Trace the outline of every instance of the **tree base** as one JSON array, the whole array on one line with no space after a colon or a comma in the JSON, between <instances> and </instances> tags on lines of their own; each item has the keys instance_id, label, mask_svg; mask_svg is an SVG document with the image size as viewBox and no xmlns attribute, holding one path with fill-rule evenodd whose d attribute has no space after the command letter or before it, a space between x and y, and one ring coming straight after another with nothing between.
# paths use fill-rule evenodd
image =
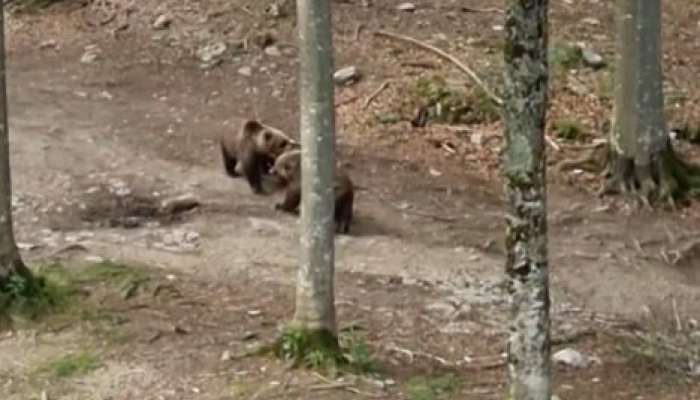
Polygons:
<instances>
[{"instance_id":1,"label":"tree base","mask_svg":"<svg viewBox=\"0 0 700 400\"><path fill-rule=\"evenodd\" d=\"M608 168L606 172L606 180L599 193L601 196L615 194L628 194L645 206L651 208L653 204L666 203L675 209L677 201L687 196L694 196L700 194L700 169L694 166L688 165L678 158L669 142L661 152L652 155L651 162L647 165L636 165L633 158L625 157L611 150L610 152Z\"/></svg>"},{"instance_id":2,"label":"tree base","mask_svg":"<svg viewBox=\"0 0 700 400\"><path fill-rule=\"evenodd\" d=\"M309 368L320 369L334 368L347 362L343 354L336 335L331 331L324 329L312 330L296 326L292 326L287 328L272 346L273 353L280 358L291 363L292 367L297 367L301 366Z\"/></svg>"}]
</instances>

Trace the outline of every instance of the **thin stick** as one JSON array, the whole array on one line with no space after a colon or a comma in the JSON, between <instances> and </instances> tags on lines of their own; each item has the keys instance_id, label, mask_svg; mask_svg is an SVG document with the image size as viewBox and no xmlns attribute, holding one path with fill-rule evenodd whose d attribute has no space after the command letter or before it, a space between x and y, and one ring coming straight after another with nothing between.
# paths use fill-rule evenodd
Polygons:
<instances>
[{"instance_id":1,"label":"thin stick","mask_svg":"<svg viewBox=\"0 0 700 400\"><path fill-rule=\"evenodd\" d=\"M478 76L474 71L453 56L440 49L426 43L410 37L382 30L374 31L374 35L386 37L406 42L411 43L426 50L428 50L451 62L473 79L486 93L494 102L500 106L504 104L503 100L496 95Z\"/></svg>"},{"instance_id":2,"label":"thin stick","mask_svg":"<svg viewBox=\"0 0 700 400\"><path fill-rule=\"evenodd\" d=\"M386 80L373 92L369 95L364 104L364 109L367 109L374 99L383 91L389 86L390 82L390 80Z\"/></svg>"},{"instance_id":3,"label":"thin stick","mask_svg":"<svg viewBox=\"0 0 700 400\"><path fill-rule=\"evenodd\" d=\"M502 10L494 7L486 8L477 8L465 6L464 6L460 9L464 12L485 13L497 13L502 14L505 12Z\"/></svg>"}]
</instances>

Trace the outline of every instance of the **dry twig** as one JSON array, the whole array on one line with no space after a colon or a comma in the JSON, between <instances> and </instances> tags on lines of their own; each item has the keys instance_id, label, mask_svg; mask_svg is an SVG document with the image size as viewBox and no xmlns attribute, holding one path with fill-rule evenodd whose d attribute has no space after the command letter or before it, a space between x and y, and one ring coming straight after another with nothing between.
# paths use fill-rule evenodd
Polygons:
<instances>
[{"instance_id":1,"label":"dry twig","mask_svg":"<svg viewBox=\"0 0 700 400\"><path fill-rule=\"evenodd\" d=\"M428 50L451 62L475 81L494 102L500 106L504 104L503 100L495 94L477 74L470 68L453 56L438 48L414 38L382 30L374 31L374 35L381 36L413 44L426 50Z\"/></svg>"},{"instance_id":2,"label":"dry twig","mask_svg":"<svg viewBox=\"0 0 700 400\"><path fill-rule=\"evenodd\" d=\"M386 80L373 92L371 93L365 101L363 108L367 109L374 99L379 96L379 94L386 89L389 85L391 81L390 80Z\"/></svg>"}]
</instances>

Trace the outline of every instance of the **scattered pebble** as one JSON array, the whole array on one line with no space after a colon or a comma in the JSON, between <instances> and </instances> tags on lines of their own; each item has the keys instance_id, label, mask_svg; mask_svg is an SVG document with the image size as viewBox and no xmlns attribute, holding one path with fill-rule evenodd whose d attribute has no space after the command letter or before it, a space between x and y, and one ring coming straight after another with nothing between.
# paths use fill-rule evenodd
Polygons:
<instances>
[{"instance_id":1,"label":"scattered pebble","mask_svg":"<svg viewBox=\"0 0 700 400\"><path fill-rule=\"evenodd\" d=\"M397 10L405 12L414 12L416 9L416 5L412 3L408 2L404 2L406 3L402 3L397 6Z\"/></svg>"},{"instance_id":2,"label":"scattered pebble","mask_svg":"<svg viewBox=\"0 0 700 400\"><path fill-rule=\"evenodd\" d=\"M354 66L350 66L339 69L335 72L333 76L335 83L341 85L345 85L350 84L355 82L359 79L360 75L358 68Z\"/></svg>"},{"instance_id":3,"label":"scattered pebble","mask_svg":"<svg viewBox=\"0 0 700 400\"><path fill-rule=\"evenodd\" d=\"M582 59L586 65L592 68L600 68L606 65L606 63L602 56L591 49L586 47L582 48Z\"/></svg>"},{"instance_id":4,"label":"scattered pebble","mask_svg":"<svg viewBox=\"0 0 700 400\"><path fill-rule=\"evenodd\" d=\"M247 66L243 66L238 69L238 74L245 76L252 76L252 74L253 72L251 67Z\"/></svg>"},{"instance_id":5,"label":"scattered pebble","mask_svg":"<svg viewBox=\"0 0 700 400\"><path fill-rule=\"evenodd\" d=\"M579 352L573 349L569 348L565 348L557 352L553 356L553 361L558 364L561 364L575 368L585 368L588 364L588 360L586 356Z\"/></svg>"},{"instance_id":6,"label":"scattered pebble","mask_svg":"<svg viewBox=\"0 0 700 400\"><path fill-rule=\"evenodd\" d=\"M165 29L169 27L172 21L172 16L168 14L160 14L154 21L152 25L154 29L159 30Z\"/></svg>"}]
</instances>

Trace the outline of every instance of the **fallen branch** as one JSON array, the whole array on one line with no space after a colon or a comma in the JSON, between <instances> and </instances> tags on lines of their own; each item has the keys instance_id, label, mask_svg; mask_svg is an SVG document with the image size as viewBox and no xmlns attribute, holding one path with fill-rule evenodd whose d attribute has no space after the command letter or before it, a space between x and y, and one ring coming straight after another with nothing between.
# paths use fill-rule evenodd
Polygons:
<instances>
[{"instance_id":1,"label":"fallen branch","mask_svg":"<svg viewBox=\"0 0 700 400\"><path fill-rule=\"evenodd\" d=\"M380 95L382 91L383 91L389 86L390 82L390 80L386 80L373 92L371 93L365 101L363 108L367 109L374 99Z\"/></svg>"},{"instance_id":2,"label":"fallen branch","mask_svg":"<svg viewBox=\"0 0 700 400\"><path fill-rule=\"evenodd\" d=\"M497 13L502 14L505 12L502 10L494 7L486 8L477 8L466 6L462 6L461 9L462 12L484 13Z\"/></svg>"},{"instance_id":3,"label":"fallen branch","mask_svg":"<svg viewBox=\"0 0 700 400\"><path fill-rule=\"evenodd\" d=\"M314 372L313 375L320 380L326 383L325 385L318 385L310 387L310 390L326 390L339 389L351 392L360 395L367 397L374 398L379 398L383 396L377 394L365 392L355 387L351 384L347 382L339 382L331 380L318 373Z\"/></svg>"},{"instance_id":4,"label":"fallen branch","mask_svg":"<svg viewBox=\"0 0 700 400\"><path fill-rule=\"evenodd\" d=\"M407 356L411 364L416 356L420 356L429 360L438 362L440 364L446 367L454 367L458 364L451 363L443 358L426 352L416 350L412 351L398 346L394 344L385 347L387 350L403 354Z\"/></svg>"},{"instance_id":5,"label":"fallen branch","mask_svg":"<svg viewBox=\"0 0 700 400\"><path fill-rule=\"evenodd\" d=\"M411 43L426 50L428 50L451 62L473 79L496 104L500 106L504 104L503 100L494 93L479 77L475 72L456 58L442 50L431 45L413 38L406 36L382 30L374 31L374 35L386 37L405 42Z\"/></svg>"}]
</instances>

